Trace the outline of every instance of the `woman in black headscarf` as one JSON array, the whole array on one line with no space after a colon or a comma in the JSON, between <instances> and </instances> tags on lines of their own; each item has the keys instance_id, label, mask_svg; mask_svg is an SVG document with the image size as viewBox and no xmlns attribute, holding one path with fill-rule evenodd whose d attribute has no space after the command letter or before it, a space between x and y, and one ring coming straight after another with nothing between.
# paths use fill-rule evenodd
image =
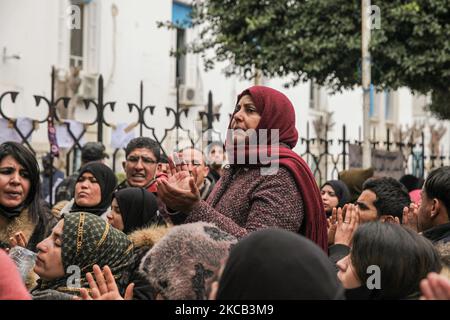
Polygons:
<instances>
[{"instance_id":1,"label":"woman in black headscarf","mask_svg":"<svg viewBox=\"0 0 450 320\"><path fill-rule=\"evenodd\" d=\"M344 291L338 280L333 266L323 251L311 241L297 234L279 229L268 229L255 232L239 242L231 251L230 255L220 279L216 300L264 300L273 299L277 300L286 299L292 300L309 299L343 299Z\"/></svg>"},{"instance_id":2,"label":"woman in black headscarf","mask_svg":"<svg viewBox=\"0 0 450 320\"><path fill-rule=\"evenodd\" d=\"M122 189L113 194L113 198L111 206L111 210L107 215L108 221L111 225L127 234L129 234L137 229L143 228L155 222L156 215L158 207L156 198L153 194L142 188L137 188L132 187L128 188Z\"/></svg>"},{"instance_id":3,"label":"woman in black headscarf","mask_svg":"<svg viewBox=\"0 0 450 320\"><path fill-rule=\"evenodd\" d=\"M339 180L330 180L325 183L321 188L321 194L324 206L324 209L328 217L330 217L332 212L332 208L339 208L337 207L343 208L344 205L350 202L350 193L348 188L345 183Z\"/></svg>"},{"instance_id":4,"label":"woman in black headscarf","mask_svg":"<svg viewBox=\"0 0 450 320\"><path fill-rule=\"evenodd\" d=\"M97 162L92 162L83 166L80 170L75 187L75 192L74 199L65 206L60 213L65 214L72 212L88 212L100 216L106 213L106 211L111 207L112 195L117 185L117 178L111 169L103 163Z\"/></svg>"}]
</instances>

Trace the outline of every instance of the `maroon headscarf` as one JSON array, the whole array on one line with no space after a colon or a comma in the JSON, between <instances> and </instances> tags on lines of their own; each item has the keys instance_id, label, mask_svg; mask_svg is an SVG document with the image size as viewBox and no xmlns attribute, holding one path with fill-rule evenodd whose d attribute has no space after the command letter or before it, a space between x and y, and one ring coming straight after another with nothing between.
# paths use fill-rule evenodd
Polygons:
<instances>
[{"instance_id":1,"label":"maroon headscarf","mask_svg":"<svg viewBox=\"0 0 450 320\"><path fill-rule=\"evenodd\" d=\"M238 101L245 95L250 95L261 118L256 130L261 129L279 129L279 142L289 146L289 149L281 144L275 148L272 144L269 134L267 144L268 145L246 148L246 159L250 159L248 153L258 152L262 149L268 149L267 155L278 151L279 155L274 161L277 164L286 168L291 172L302 195L305 212L305 217L299 232L317 244L327 252L328 246L326 218L320 192L313 175L308 165L301 157L291 150L297 144L298 138L298 133L295 127L295 111L293 106L289 99L282 93L274 89L263 86L253 86L243 91L238 97ZM231 129L232 116L228 128Z\"/></svg>"}]
</instances>

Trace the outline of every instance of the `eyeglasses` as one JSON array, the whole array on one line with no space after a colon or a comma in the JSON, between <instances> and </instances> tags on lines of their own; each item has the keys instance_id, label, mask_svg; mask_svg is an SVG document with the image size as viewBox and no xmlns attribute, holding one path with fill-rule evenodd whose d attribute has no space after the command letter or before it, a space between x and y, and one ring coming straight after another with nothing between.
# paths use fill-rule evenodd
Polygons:
<instances>
[{"instance_id":1,"label":"eyeglasses","mask_svg":"<svg viewBox=\"0 0 450 320\"><path fill-rule=\"evenodd\" d=\"M190 161L179 159L173 163L175 164L173 165L185 165L194 167L198 167L202 165L202 163L198 163L200 162L194 160Z\"/></svg>"},{"instance_id":2,"label":"eyeglasses","mask_svg":"<svg viewBox=\"0 0 450 320\"><path fill-rule=\"evenodd\" d=\"M127 161L134 163L136 163L141 159L144 164L155 164L158 162L148 157L142 156L129 156L127 159Z\"/></svg>"},{"instance_id":3,"label":"eyeglasses","mask_svg":"<svg viewBox=\"0 0 450 320\"><path fill-rule=\"evenodd\" d=\"M184 160L184 161L187 165L191 165L195 167L197 167L201 166L201 163L198 162L193 160L194 161L188 161Z\"/></svg>"}]
</instances>

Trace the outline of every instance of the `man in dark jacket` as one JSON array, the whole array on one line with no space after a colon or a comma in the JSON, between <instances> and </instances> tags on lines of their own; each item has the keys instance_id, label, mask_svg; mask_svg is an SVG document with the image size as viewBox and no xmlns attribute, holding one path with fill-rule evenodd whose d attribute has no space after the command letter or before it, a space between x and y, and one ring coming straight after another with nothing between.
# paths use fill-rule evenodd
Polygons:
<instances>
[{"instance_id":1,"label":"man in dark jacket","mask_svg":"<svg viewBox=\"0 0 450 320\"><path fill-rule=\"evenodd\" d=\"M125 148L125 154L126 158L122 164L127 178L119 184L116 190L120 190L129 187L134 187L143 188L152 193L157 197L159 207L162 205L157 196L157 178L167 178L167 175L163 171L162 166L160 166L158 171L158 165L161 164L161 148L157 142L147 137L138 137L131 140ZM164 225L165 223L163 218L160 213L160 209L153 222L159 225Z\"/></svg>"},{"instance_id":2,"label":"man in dark jacket","mask_svg":"<svg viewBox=\"0 0 450 320\"><path fill-rule=\"evenodd\" d=\"M422 199L421 204L418 210L418 230L423 232L423 235L436 244L450 242L450 166L444 166L432 171L427 178L422 189Z\"/></svg>"}]
</instances>

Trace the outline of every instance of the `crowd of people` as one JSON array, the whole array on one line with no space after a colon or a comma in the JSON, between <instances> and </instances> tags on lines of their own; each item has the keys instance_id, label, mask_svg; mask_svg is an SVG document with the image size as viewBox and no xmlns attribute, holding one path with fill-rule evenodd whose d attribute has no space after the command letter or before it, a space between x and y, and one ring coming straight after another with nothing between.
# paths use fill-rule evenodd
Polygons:
<instances>
[{"instance_id":1,"label":"crowd of people","mask_svg":"<svg viewBox=\"0 0 450 320\"><path fill-rule=\"evenodd\" d=\"M211 299L222 300L311 299L331 300L354 299L380 300L385 299L450 299L450 167L446 166L433 170L424 181L408 174L400 179L374 176L373 169L352 169L339 173L338 179L327 181L320 188L306 162L292 150L298 142L294 106L283 93L264 86L254 86L243 91L238 97L229 125L225 143L214 142L204 150L193 147L184 148L167 157L156 142L146 137L135 138L126 146L123 167L126 178L121 182L105 163L106 153L102 143L88 143L82 148L81 167L65 180L59 171L47 169L53 163L44 156L42 175L36 157L23 145L8 141L0 145L0 299L73 300L118 300L125 299L148 300ZM52 195L56 202L51 207L48 200Z\"/></svg>"}]
</instances>

